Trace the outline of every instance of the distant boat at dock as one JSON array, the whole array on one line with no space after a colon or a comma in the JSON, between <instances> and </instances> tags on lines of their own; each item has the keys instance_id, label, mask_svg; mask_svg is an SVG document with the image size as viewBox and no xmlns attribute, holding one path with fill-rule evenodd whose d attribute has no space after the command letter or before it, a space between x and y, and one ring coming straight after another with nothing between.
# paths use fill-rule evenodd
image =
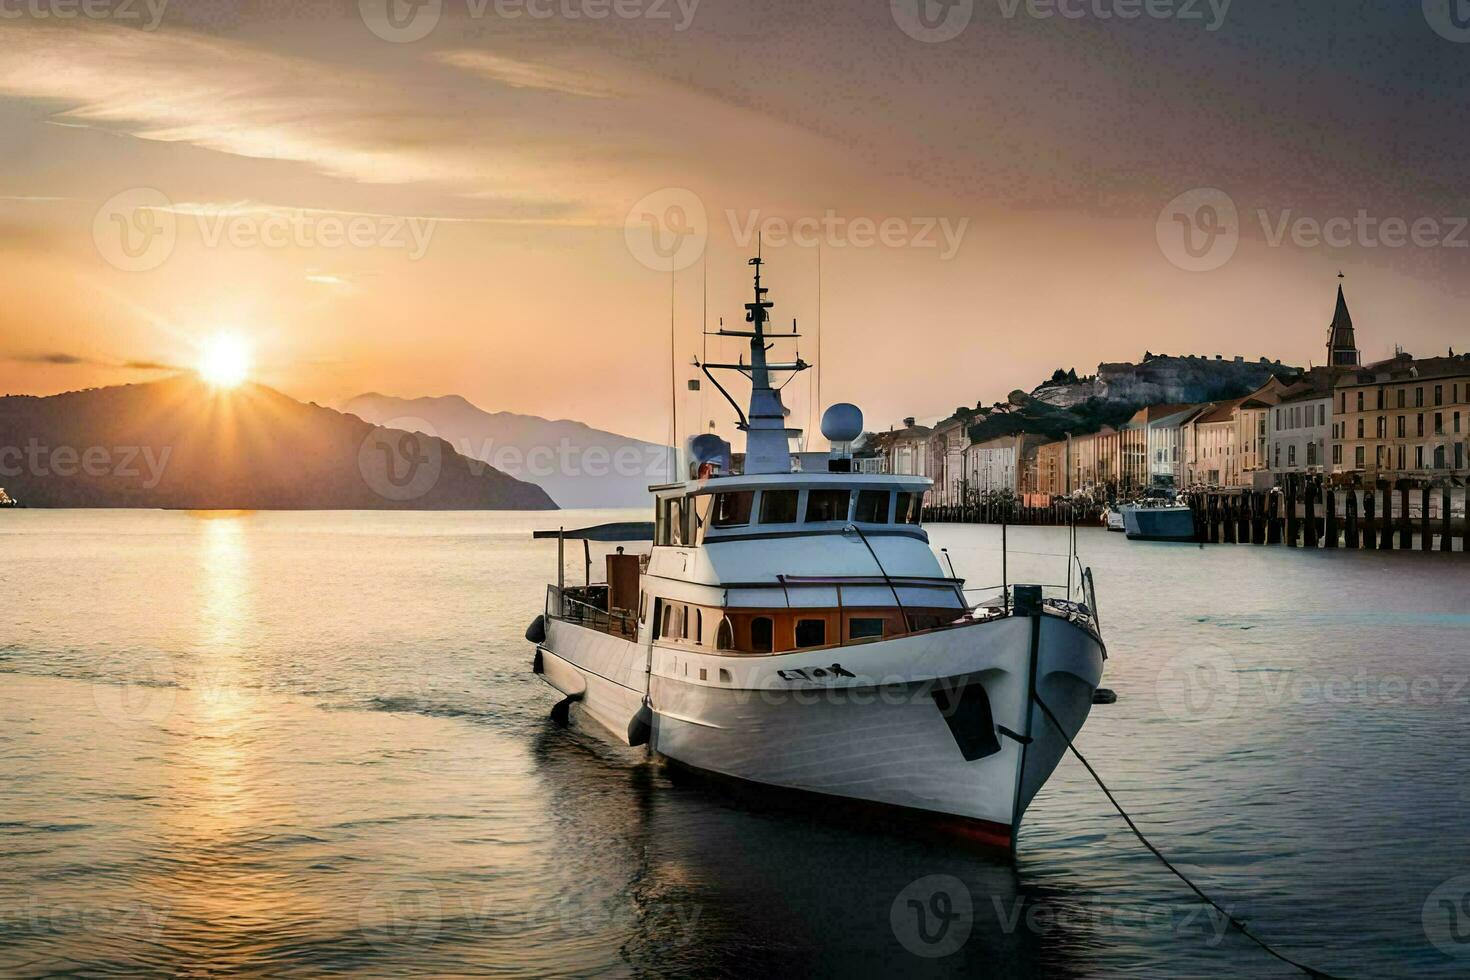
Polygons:
<instances>
[{"instance_id":1,"label":"distant boat at dock","mask_svg":"<svg viewBox=\"0 0 1470 980\"><path fill-rule=\"evenodd\" d=\"M1144 501L1122 505L1120 509L1126 535L1129 540L1164 542L1181 542L1192 543L1197 540L1193 511L1185 504L1175 501Z\"/></svg>"}]
</instances>

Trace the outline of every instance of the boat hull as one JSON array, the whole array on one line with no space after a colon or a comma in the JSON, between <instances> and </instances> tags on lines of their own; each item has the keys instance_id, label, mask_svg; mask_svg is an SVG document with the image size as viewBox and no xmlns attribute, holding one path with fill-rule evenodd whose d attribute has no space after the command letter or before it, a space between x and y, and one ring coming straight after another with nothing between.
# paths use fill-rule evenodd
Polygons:
<instances>
[{"instance_id":1,"label":"boat hull","mask_svg":"<svg viewBox=\"0 0 1470 980\"><path fill-rule=\"evenodd\" d=\"M989 846L1010 847L1020 818L1087 717L1103 670L1104 647L1092 631L1062 616L1046 613L1036 616L1008 616L927 633L864 644L764 656L723 656L655 646L648 672L620 667L648 657L647 646L555 622L543 648L544 676L604 730L625 743L635 742L644 705L639 675L648 682L651 748L682 768L760 786L857 802L877 811L921 816ZM1065 738L1035 705L1033 693L1043 699L1063 724ZM591 634L565 649L562 629ZM563 672L565 668L583 676L584 689Z\"/></svg>"},{"instance_id":2,"label":"boat hull","mask_svg":"<svg viewBox=\"0 0 1470 980\"><path fill-rule=\"evenodd\" d=\"M1194 542L1196 538L1193 512L1188 508L1180 507L1158 508L1129 508L1123 510L1126 535L1130 540L1151 541Z\"/></svg>"}]
</instances>

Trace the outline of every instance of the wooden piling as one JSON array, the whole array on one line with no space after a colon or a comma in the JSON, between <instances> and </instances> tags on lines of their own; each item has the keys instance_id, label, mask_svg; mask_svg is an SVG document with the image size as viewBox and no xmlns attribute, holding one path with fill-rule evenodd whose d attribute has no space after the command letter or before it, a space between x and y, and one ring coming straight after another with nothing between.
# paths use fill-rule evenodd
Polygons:
<instances>
[{"instance_id":1,"label":"wooden piling","mask_svg":"<svg viewBox=\"0 0 1470 980\"><path fill-rule=\"evenodd\" d=\"M1412 550L1413 544L1413 534L1412 521L1410 513L1410 492L1408 486L1402 486L1400 490L1400 501L1401 511L1399 525L1399 545L1401 550Z\"/></svg>"},{"instance_id":2,"label":"wooden piling","mask_svg":"<svg viewBox=\"0 0 1470 980\"><path fill-rule=\"evenodd\" d=\"M1432 551L1434 546L1434 539L1431 521L1431 504L1432 500L1431 489L1427 485L1422 488L1421 493L1420 550L1425 552Z\"/></svg>"},{"instance_id":3,"label":"wooden piling","mask_svg":"<svg viewBox=\"0 0 1470 980\"><path fill-rule=\"evenodd\" d=\"M1344 504L1344 513L1345 535L1344 546L1349 549L1357 550L1360 546L1358 518L1358 509L1357 494L1355 490L1349 488Z\"/></svg>"},{"instance_id":4,"label":"wooden piling","mask_svg":"<svg viewBox=\"0 0 1470 980\"><path fill-rule=\"evenodd\" d=\"M1271 545L1281 544L1282 539L1282 531L1279 514L1281 495L1273 492L1268 494L1266 503L1267 513L1266 544Z\"/></svg>"},{"instance_id":5,"label":"wooden piling","mask_svg":"<svg viewBox=\"0 0 1470 980\"><path fill-rule=\"evenodd\" d=\"M1311 488L1307 488L1302 494L1302 502L1307 510L1307 535L1305 535L1305 548L1317 548L1317 495L1311 492Z\"/></svg>"},{"instance_id":6,"label":"wooden piling","mask_svg":"<svg viewBox=\"0 0 1470 980\"><path fill-rule=\"evenodd\" d=\"M1339 534L1336 510L1336 500L1334 492L1329 489L1324 492L1325 536L1324 544L1326 548L1335 549L1339 546Z\"/></svg>"},{"instance_id":7,"label":"wooden piling","mask_svg":"<svg viewBox=\"0 0 1470 980\"><path fill-rule=\"evenodd\" d=\"M1375 495L1373 489L1366 489L1364 493L1363 508L1364 521L1363 528L1363 546L1368 550L1376 550L1377 544L1377 530L1375 522Z\"/></svg>"},{"instance_id":8,"label":"wooden piling","mask_svg":"<svg viewBox=\"0 0 1470 980\"><path fill-rule=\"evenodd\" d=\"M1298 547L1298 524L1296 510L1296 483L1293 478L1288 477L1285 490L1285 525L1286 543L1288 547Z\"/></svg>"},{"instance_id":9,"label":"wooden piling","mask_svg":"<svg viewBox=\"0 0 1470 980\"><path fill-rule=\"evenodd\" d=\"M1453 552L1452 504L1451 493L1448 485L1441 488L1441 530L1439 547L1442 552Z\"/></svg>"}]
</instances>

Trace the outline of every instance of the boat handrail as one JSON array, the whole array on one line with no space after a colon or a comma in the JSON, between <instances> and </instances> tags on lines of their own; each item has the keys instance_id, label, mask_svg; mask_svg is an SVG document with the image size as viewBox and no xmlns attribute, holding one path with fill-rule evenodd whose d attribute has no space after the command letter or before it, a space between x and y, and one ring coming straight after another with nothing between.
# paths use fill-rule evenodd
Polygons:
<instances>
[{"instance_id":1,"label":"boat handrail","mask_svg":"<svg viewBox=\"0 0 1470 980\"><path fill-rule=\"evenodd\" d=\"M637 636L637 614L622 610L611 612L570 597L555 585L548 585L545 611L548 619L555 619L583 626L603 632L633 638Z\"/></svg>"}]
</instances>

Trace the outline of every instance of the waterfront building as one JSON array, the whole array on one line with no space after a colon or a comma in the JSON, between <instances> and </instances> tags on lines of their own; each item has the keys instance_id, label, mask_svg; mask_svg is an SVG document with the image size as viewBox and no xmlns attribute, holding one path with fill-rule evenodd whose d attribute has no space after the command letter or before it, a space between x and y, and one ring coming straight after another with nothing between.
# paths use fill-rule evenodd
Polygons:
<instances>
[{"instance_id":1,"label":"waterfront building","mask_svg":"<svg viewBox=\"0 0 1470 980\"><path fill-rule=\"evenodd\" d=\"M1274 478L1286 474L1320 474L1334 471L1333 455L1341 455L1336 431L1339 424L1333 413L1332 385L1334 377L1342 372L1318 367L1282 392L1278 403L1268 411L1269 469Z\"/></svg>"},{"instance_id":2,"label":"waterfront building","mask_svg":"<svg viewBox=\"0 0 1470 980\"><path fill-rule=\"evenodd\" d=\"M929 427L917 425L914 417L905 418L903 428L886 434L883 442L888 459L887 472L899 475L930 476L930 447L932 431Z\"/></svg>"},{"instance_id":3,"label":"waterfront building","mask_svg":"<svg viewBox=\"0 0 1470 980\"><path fill-rule=\"evenodd\" d=\"M1185 481L1181 466L1185 427L1210 405L1165 404L1148 406L1138 411L1130 421L1129 427L1142 430L1144 461L1131 476L1133 485L1139 487L1172 487L1182 485Z\"/></svg>"},{"instance_id":4,"label":"waterfront building","mask_svg":"<svg viewBox=\"0 0 1470 980\"><path fill-rule=\"evenodd\" d=\"M967 432L973 420L973 413L961 408L956 414L939 422L932 428L929 440L930 462L930 476L935 480L930 495L930 503L936 506L955 506L963 504L967 488L965 454L970 442Z\"/></svg>"},{"instance_id":5,"label":"waterfront building","mask_svg":"<svg viewBox=\"0 0 1470 980\"><path fill-rule=\"evenodd\" d=\"M1091 491L1113 496L1119 489L1121 473L1121 440L1119 431L1110 426L1104 426L1099 432L1072 437L1069 462L1070 484L1072 491Z\"/></svg>"},{"instance_id":6,"label":"waterfront building","mask_svg":"<svg viewBox=\"0 0 1470 980\"><path fill-rule=\"evenodd\" d=\"M1072 491L1069 480L1070 468L1070 437L1038 445L1036 449L1036 469L1035 492L1057 496L1066 495Z\"/></svg>"},{"instance_id":7,"label":"waterfront building","mask_svg":"<svg viewBox=\"0 0 1470 980\"><path fill-rule=\"evenodd\" d=\"M1028 457L1034 461L1045 437L1023 432L999 437L969 446L965 451L968 487L971 491L984 494L1008 490L1017 493L1032 491L1025 478Z\"/></svg>"},{"instance_id":8,"label":"waterfront building","mask_svg":"<svg viewBox=\"0 0 1470 980\"><path fill-rule=\"evenodd\" d=\"M1340 375L1333 392L1333 420L1339 435L1332 448L1333 472L1355 474L1364 481L1406 479L1431 480L1448 476L1464 476L1470 467L1470 357L1459 355L1418 359L1403 353Z\"/></svg>"}]
</instances>

